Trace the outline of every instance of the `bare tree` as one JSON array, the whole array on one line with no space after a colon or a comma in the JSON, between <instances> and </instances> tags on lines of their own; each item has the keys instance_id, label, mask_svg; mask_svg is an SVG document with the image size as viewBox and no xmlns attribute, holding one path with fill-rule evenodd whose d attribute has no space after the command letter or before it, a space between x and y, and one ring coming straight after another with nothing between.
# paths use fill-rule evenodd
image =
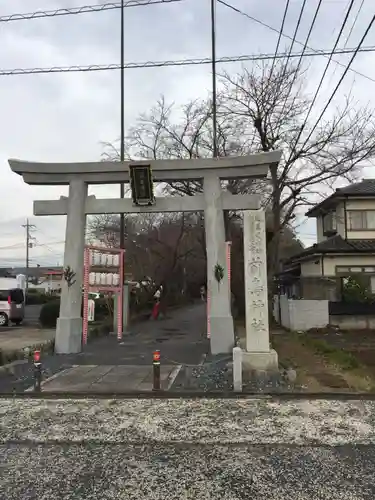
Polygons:
<instances>
[{"instance_id":1,"label":"bare tree","mask_svg":"<svg viewBox=\"0 0 375 500\"><path fill-rule=\"evenodd\" d=\"M298 207L311 203L312 199L311 194L319 191L319 186L326 185L332 188L337 181L343 178L351 180L359 173L361 161L372 159L375 151L374 134L375 128L374 113L372 109L358 107L351 98L347 98L342 106L334 108L328 118L321 121L311 133L315 120L305 121L311 105L305 89L305 74L294 67L287 68L282 62L272 68L268 63L253 66L252 70L243 69L241 73L234 76L227 73L222 75L221 82L222 97L220 110L222 118L237 124L248 138L253 152L261 151L282 150L283 154L279 167L271 166L271 182L272 192L269 200L273 216L273 229L272 252L273 260L271 276L279 270L280 257L280 239L283 228L291 223Z\"/></svg>"},{"instance_id":2,"label":"bare tree","mask_svg":"<svg viewBox=\"0 0 375 500\"><path fill-rule=\"evenodd\" d=\"M175 287L178 293L186 287L188 283L196 279L200 281L204 280L205 266L205 256L202 250L204 246L200 240L201 231L198 214L145 214L134 216L128 216L125 220L126 267L125 271L130 270L136 280L141 280L148 276L158 282L170 283L169 290L173 291ZM108 246L118 246L120 229L119 217L103 215L89 220L88 227L89 234L95 239Z\"/></svg>"},{"instance_id":3,"label":"bare tree","mask_svg":"<svg viewBox=\"0 0 375 500\"><path fill-rule=\"evenodd\" d=\"M311 103L306 91L304 70L280 62L273 65L273 69L266 63L252 66L251 70L244 69L236 75L223 74L220 79L218 105L218 150L220 156L242 155L281 149L283 154L279 167L271 166L269 190L265 189L264 184L250 180L228 181L224 186L233 193L263 192L265 204L271 211L273 236L269 246L272 254L269 272L271 280L279 269L281 244L285 230L292 225L297 210L312 202L314 194L322 191L322 187L332 189L341 178L352 180L358 174L362 161L372 159L374 154L374 114L372 109L359 107L349 96L340 107L333 108L327 119L321 121L311 133L314 119L305 120L310 113ZM192 101L180 108L161 98L149 112L141 115L125 140L127 157L132 159L145 158L158 159L212 157L212 104L209 99ZM173 182L165 187L167 191L182 195L191 195L202 190L201 182ZM107 143L104 154L107 158L118 159L118 151L115 145ZM201 228L200 241L204 246L204 232L202 220L198 224Z\"/></svg>"}]
</instances>

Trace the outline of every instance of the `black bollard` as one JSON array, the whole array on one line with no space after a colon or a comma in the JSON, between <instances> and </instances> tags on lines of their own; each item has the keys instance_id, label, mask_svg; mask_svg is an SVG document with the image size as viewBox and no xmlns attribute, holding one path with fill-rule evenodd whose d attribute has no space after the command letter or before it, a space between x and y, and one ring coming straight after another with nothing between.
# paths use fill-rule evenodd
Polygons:
<instances>
[{"instance_id":1,"label":"black bollard","mask_svg":"<svg viewBox=\"0 0 375 500\"><path fill-rule=\"evenodd\" d=\"M40 350L35 350L34 353L33 357L34 363L34 391L37 392L41 392L41 374L42 370L41 363L41 354Z\"/></svg>"},{"instance_id":2,"label":"black bollard","mask_svg":"<svg viewBox=\"0 0 375 500\"><path fill-rule=\"evenodd\" d=\"M161 388L160 373L160 351L158 350L153 352L153 390L158 392Z\"/></svg>"}]
</instances>

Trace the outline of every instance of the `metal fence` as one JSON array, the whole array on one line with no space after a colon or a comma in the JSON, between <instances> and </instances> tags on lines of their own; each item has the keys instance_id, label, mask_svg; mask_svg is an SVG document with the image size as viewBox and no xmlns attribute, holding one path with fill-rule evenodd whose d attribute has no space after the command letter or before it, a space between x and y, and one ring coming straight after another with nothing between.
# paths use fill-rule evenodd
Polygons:
<instances>
[{"instance_id":1,"label":"metal fence","mask_svg":"<svg viewBox=\"0 0 375 500\"><path fill-rule=\"evenodd\" d=\"M349 301L351 302L339 301L341 302L329 301L329 315L375 315L375 303L355 302Z\"/></svg>"}]
</instances>

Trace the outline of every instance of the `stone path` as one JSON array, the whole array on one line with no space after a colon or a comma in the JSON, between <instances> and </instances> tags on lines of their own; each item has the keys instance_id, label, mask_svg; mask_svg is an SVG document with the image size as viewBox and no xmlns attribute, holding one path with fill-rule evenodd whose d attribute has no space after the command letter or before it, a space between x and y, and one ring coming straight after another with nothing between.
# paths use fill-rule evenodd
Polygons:
<instances>
[{"instance_id":1,"label":"stone path","mask_svg":"<svg viewBox=\"0 0 375 500\"><path fill-rule=\"evenodd\" d=\"M127 366L136 367L143 378L149 375L143 375L142 367L146 367L146 371L151 370L153 352L160 349L162 370L164 374L164 369L172 371L181 365L188 366L197 366L202 363L209 349L209 343L206 337L206 313L204 304L199 303L179 309L169 311L168 318L158 321L144 321L132 326L130 332L124 336L123 341L120 345L114 335L93 340L84 349L82 353L70 355L46 355L42 357L43 375L44 380L76 365L87 365L101 367ZM24 363L13 366L11 371L0 371L0 392L24 391L32 387L34 373L32 363ZM79 375L73 384L79 383ZM111 391L115 390L113 385Z\"/></svg>"},{"instance_id":2,"label":"stone path","mask_svg":"<svg viewBox=\"0 0 375 500\"><path fill-rule=\"evenodd\" d=\"M153 387L153 370L151 366L117 365L118 366L100 365L82 365L69 368L58 374L47 379L42 385L43 392L83 392L88 393L103 392L152 391ZM168 390L173 383L182 365L174 366L162 365L160 370L161 390Z\"/></svg>"}]
</instances>

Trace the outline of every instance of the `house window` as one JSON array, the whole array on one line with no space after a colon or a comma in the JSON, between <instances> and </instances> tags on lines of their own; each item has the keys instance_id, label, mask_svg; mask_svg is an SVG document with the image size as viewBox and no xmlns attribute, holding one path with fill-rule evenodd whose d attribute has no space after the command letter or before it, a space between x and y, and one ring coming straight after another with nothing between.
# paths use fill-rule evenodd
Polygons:
<instances>
[{"instance_id":1,"label":"house window","mask_svg":"<svg viewBox=\"0 0 375 500\"><path fill-rule=\"evenodd\" d=\"M324 234L332 232L334 232L337 230L336 221L336 212L332 212L325 215L324 214L323 221L323 230Z\"/></svg>"},{"instance_id":2,"label":"house window","mask_svg":"<svg viewBox=\"0 0 375 500\"><path fill-rule=\"evenodd\" d=\"M348 230L375 230L375 210L366 211L356 210L351 210L347 212L348 224Z\"/></svg>"}]
</instances>

